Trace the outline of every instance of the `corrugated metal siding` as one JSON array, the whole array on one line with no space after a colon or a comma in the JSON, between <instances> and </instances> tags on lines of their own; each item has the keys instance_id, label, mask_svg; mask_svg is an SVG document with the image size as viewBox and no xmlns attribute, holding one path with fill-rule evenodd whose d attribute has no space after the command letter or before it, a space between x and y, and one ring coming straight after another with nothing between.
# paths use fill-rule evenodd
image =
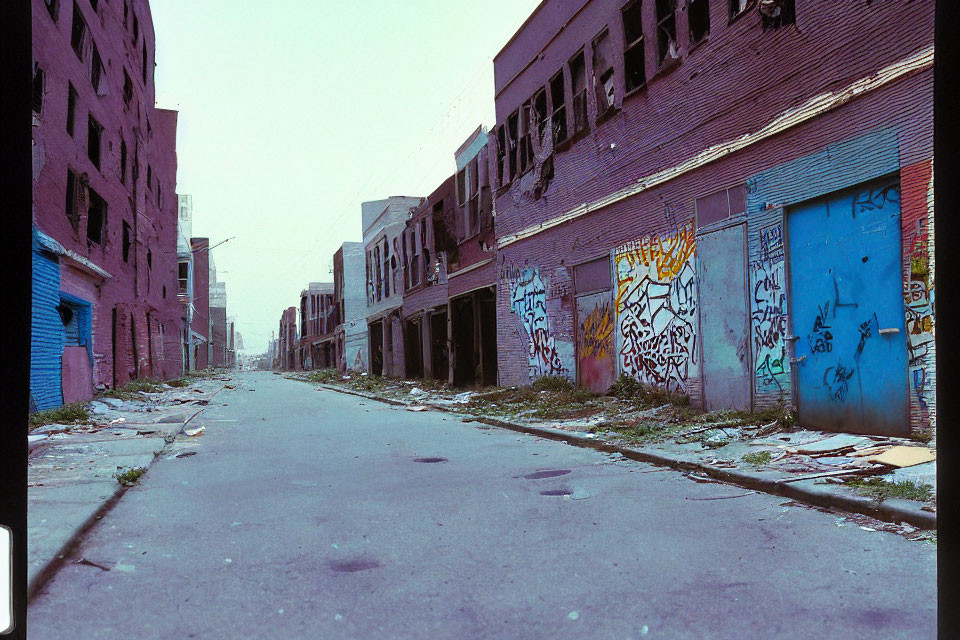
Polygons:
<instances>
[{"instance_id":1,"label":"corrugated metal siding","mask_svg":"<svg viewBox=\"0 0 960 640\"><path fill-rule=\"evenodd\" d=\"M30 379L31 397L37 409L41 411L62 405L61 370L61 358L64 346L64 331L62 322L56 309L60 301L59 291L60 281L59 261L52 255L42 250L34 239L33 265L31 350Z\"/></svg>"}]
</instances>

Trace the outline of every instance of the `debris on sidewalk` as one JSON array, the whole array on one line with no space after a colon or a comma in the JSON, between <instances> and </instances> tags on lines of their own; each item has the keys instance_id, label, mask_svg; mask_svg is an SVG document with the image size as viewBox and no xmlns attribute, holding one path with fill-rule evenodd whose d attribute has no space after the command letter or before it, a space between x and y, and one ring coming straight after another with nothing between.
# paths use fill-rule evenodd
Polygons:
<instances>
[{"instance_id":1,"label":"debris on sidewalk","mask_svg":"<svg viewBox=\"0 0 960 640\"><path fill-rule=\"evenodd\" d=\"M801 445L796 448L796 452L804 454L821 454L837 452L844 450L869 441L868 438L846 434L840 434L831 437Z\"/></svg>"},{"instance_id":2,"label":"debris on sidewalk","mask_svg":"<svg viewBox=\"0 0 960 640\"><path fill-rule=\"evenodd\" d=\"M888 449L882 453L868 458L867 461L897 467L909 467L933 461L936 459L936 451L927 447L913 446L895 446Z\"/></svg>"},{"instance_id":3,"label":"debris on sidewalk","mask_svg":"<svg viewBox=\"0 0 960 640\"><path fill-rule=\"evenodd\" d=\"M421 412L428 411L428 408L422 405L411 405L406 407L406 410L411 411L417 412Z\"/></svg>"},{"instance_id":4,"label":"debris on sidewalk","mask_svg":"<svg viewBox=\"0 0 960 640\"><path fill-rule=\"evenodd\" d=\"M203 435L205 428L204 426L200 426L196 428L184 429L184 432L187 436L192 437L196 436Z\"/></svg>"}]
</instances>

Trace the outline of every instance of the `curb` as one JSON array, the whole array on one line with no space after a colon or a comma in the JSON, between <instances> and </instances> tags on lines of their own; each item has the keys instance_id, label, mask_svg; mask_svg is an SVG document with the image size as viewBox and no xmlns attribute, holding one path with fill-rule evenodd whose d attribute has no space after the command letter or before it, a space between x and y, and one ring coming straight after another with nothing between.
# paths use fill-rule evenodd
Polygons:
<instances>
[{"instance_id":1,"label":"curb","mask_svg":"<svg viewBox=\"0 0 960 640\"><path fill-rule=\"evenodd\" d=\"M76 528L71 536L54 555L54 557L42 566L28 584L26 597L29 604L33 598L59 570L76 549L83 538L119 501L127 490L131 488L117 483L117 487L113 494L105 500L95 512ZM147 468L147 471L170 445L175 437L181 434L188 423L205 410L207 405L203 405L183 422L177 431L173 432L170 441L165 438L165 444L154 456ZM209 397L211 401L224 387L222 386Z\"/></svg>"},{"instance_id":2,"label":"curb","mask_svg":"<svg viewBox=\"0 0 960 640\"><path fill-rule=\"evenodd\" d=\"M814 506L840 509L844 511L866 515L881 520L894 523L905 522L925 530L937 530L937 514L909 507L875 501L863 496L841 494L819 489L814 486L802 486L799 481L785 482L783 478L777 479L764 477L759 474L721 468L698 462L680 459L658 452L640 449L634 449L558 430L516 424L498 419L479 416L470 416L470 420L514 431L611 453L616 452L629 459L683 471L699 471L714 479L764 493L785 497ZM397 406L409 406L408 402L385 398L321 383L320 387L333 391L378 401ZM448 413L458 413L454 409L440 405L422 403L432 409Z\"/></svg>"}]
</instances>

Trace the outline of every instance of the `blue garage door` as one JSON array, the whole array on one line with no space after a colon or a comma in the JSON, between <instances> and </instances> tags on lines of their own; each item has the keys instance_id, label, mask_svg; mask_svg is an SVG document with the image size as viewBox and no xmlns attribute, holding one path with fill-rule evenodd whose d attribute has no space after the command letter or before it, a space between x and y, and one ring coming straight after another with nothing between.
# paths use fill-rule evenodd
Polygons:
<instances>
[{"instance_id":1,"label":"blue garage door","mask_svg":"<svg viewBox=\"0 0 960 640\"><path fill-rule=\"evenodd\" d=\"M888 179L797 206L788 212L790 307L796 359L798 421L803 427L863 433L900 435L908 433L907 359L902 292L899 187L897 179Z\"/></svg>"}]
</instances>

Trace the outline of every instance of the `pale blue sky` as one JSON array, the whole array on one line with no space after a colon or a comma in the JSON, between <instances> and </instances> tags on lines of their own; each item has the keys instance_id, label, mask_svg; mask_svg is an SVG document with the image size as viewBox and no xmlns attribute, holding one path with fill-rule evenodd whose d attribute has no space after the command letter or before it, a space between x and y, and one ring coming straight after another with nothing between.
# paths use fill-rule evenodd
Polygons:
<instances>
[{"instance_id":1,"label":"pale blue sky","mask_svg":"<svg viewBox=\"0 0 960 640\"><path fill-rule=\"evenodd\" d=\"M227 283L228 314L235 315L248 352L263 352L284 308L298 305L300 291L311 281L332 281L332 255L343 241L361 241L360 202L395 195L426 196L455 170L453 152L479 124L494 125L493 57L534 9L540 0L379 0L332 2L312 0L279 0L263 3L218 0L151 0L157 43L157 106L179 110L177 192L194 195L194 236L209 236L212 244L232 236L236 238L213 250L219 279Z\"/></svg>"}]
</instances>

